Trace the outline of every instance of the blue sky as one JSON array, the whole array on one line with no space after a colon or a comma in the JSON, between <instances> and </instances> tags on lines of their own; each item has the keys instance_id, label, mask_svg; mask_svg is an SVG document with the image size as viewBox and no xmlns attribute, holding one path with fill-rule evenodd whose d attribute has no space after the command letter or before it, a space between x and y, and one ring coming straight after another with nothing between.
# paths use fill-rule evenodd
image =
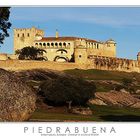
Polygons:
<instances>
[{"instance_id":1,"label":"blue sky","mask_svg":"<svg viewBox=\"0 0 140 140\"><path fill-rule=\"evenodd\" d=\"M104 41L111 38L117 42L117 57L136 59L137 52L140 51L140 8L136 7L120 7L122 8L116 7L12 7L10 11L11 11L10 17L10 21L13 25L9 31L10 35L11 36L5 39L4 45L1 45L0 52L13 53L13 28L23 28L30 27L34 26L44 30L46 36L55 36L55 30L58 29L60 36L75 36L89 38L97 40Z\"/></svg>"}]
</instances>

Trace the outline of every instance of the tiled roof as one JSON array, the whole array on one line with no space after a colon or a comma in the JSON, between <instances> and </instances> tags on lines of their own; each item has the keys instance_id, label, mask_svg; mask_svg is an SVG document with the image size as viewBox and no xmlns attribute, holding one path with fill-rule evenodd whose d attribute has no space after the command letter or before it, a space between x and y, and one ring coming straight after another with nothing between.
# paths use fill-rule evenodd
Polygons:
<instances>
[{"instance_id":1,"label":"tiled roof","mask_svg":"<svg viewBox=\"0 0 140 140\"><path fill-rule=\"evenodd\" d=\"M36 42L40 42L49 41L75 41L77 39L84 39L89 42L98 42L95 40L93 40L85 38L73 37L57 37L59 38L53 37L44 37L40 40L36 40Z\"/></svg>"}]
</instances>

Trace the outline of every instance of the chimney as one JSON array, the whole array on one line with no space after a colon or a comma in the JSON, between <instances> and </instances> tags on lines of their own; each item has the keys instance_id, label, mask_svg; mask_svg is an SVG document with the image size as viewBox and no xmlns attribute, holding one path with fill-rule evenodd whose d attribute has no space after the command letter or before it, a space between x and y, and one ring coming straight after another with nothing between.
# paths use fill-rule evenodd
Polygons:
<instances>
[{"instance_id":1,"label":"chimney","mask_svg":"<svg viewBox=\"0 0 140 140\"><path fill-rule=\"evenodd\" d=\"M57 29L56 30L56 38L60 37L59 36L59 33Z\"/></svg>"}]
</instances>

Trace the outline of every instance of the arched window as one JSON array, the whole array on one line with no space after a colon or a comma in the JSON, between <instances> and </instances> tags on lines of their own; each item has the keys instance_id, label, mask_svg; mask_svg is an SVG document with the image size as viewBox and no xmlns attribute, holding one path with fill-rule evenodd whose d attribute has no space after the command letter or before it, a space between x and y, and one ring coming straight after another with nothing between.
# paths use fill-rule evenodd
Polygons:
<instances>
[{"instance_id":1,"label":"arched window","mask_svg":"<svg viewBox=\"0 0 140 140\"><path fill-rule=\"evenodd\" d=\"M56 48L58 45L58 43L55 43Z\"/></svg>"},{"instance_id":2,"label":"arched window","mask_svg":"<svg viewBox=\"0 0 140 140\"><path fill-rule=\"evenodd\" d=\"M69 46L72 44L68 43Z\"/></svg>"},{"instance_id":3,"label":"arched window","mask_svg":"<svg viewBox=\"0 0 140 140\"><path fill-rule=\"evenodd\" d=\"M59 43L59 46L62 47L62 43Z\"/></svg>"},{"instance_id":4,"label":"arched window","mask_svg":"<svg viewBox=\"0 0 140 140\"><path fill-rule=\"evenodd\" d=\"M50 45L50 43L47 43L48 48Z\"/></svg>"},{"instance_id":5,"label":"arched window","mask_svg":"<svg viewBox=\"0 0 140 140\"><path fill-rule=\"evenodd\" d=\"M35 43L36 46L38 46L38 43Z\"/></svg>"},{"instance_id":6,"label":"arched window","mask_svg":"<svg viewBox=\"0 0 140 140\"><path fill-rule=\"evenodd\" d=\"M91 48L91 43L89 43L89 48Z\"/></svg>"},{"instance_id":7,"label":"arched window","mask_svg":"<svg viewBox=\"0 0 140 140\"><path fill-rule=\"evenodd\" d=\"M90 47L90 43L88 43L89 49Z\"/></svg>"},{"instance_id":8,"label":"arched window","mask_svg":"<svg viewBox=\"0 0 140 140\"><path fill-rule=\"evenodd\" d=\"M24 33L23 32L22 37L24 37Z\"/></svg>"},{"instance_id":9,"label":"arched window","mask_svg":"<svg viewBox=\"0 0 140 140\"><path fill-rule=\"evenodd\" d=\"M17 37L19 37L19 34L17 34Z\"/></svg>"},{"instance_id":10,"label":"arched window","mask_svg":"<svg viewBox=\"0 0 140 140\"><path fill-rule=\"evenodd\" d=\"M51 43L51 46L54 46L54 43Z\"/></svg>"},{"instance_id":11,"label":"arched window","mask_svg":"<svg viewBox=\"0 0 140 140\"><path fill-rule=\"evenodd\" d=\"M89 48L88 43L87 41L86 43L86 47Z\"/></svg>"},{"instance_id":12,"label":"arched window","mask_svg":"<svg viewBox=\"0 0 140 140\"><path fill-rule=\"evenodd\" d=\"M40 46L42 46L42 43L39 43Z\"/></svg>"},{"instance_id":13,"label":"arched window","mask_svg":"<svg viewBox=\"0 0 140 140\"><path fill-rule=\"evenodd\" d=\"M66 47L66 43L64 41L63 46Z\"/></svg>"},{"instance_id":14,"label":"arched window","mask_svg":"<svg viewBox=\"0 0 140 140\"><path fill-rule=\"evenodd\" d=\"M30 36L28 32L27 36L29 37Z\"/></svg>"},{"instance_id":15,"label":"arched window","mask_svg":"<svg viewBox=\"0 0 140 140\"><path fill-rule=\"evenodd\" d=\"M99 49L99 44L97 44L97 49Z\"/></svg>"},{"instance_id":16,"label":"arched window","mask_svg":"<svg viewBox=\"0 0 140 140\"><path fill-rule=\"evenodd\" d=\"M43 46L46 46L46 43L43 43Z\"/></svg>"}]
</instances>

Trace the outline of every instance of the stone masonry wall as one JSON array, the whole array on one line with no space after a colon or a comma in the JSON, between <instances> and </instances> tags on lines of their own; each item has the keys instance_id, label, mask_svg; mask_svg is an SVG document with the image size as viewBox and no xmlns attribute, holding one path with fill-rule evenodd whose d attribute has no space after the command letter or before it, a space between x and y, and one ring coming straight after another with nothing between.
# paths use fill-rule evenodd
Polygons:
<instances>
[{"instance_id":1,"label":"stone masonry wall","mask_svg":"<svg viewBox=\"0 0 140 140\"><path fill-rule=\"evenodd\" d=\"M26 60L28 61L24 60L3 60L5 61L0 60L0 68L3 68L7 70L17 70L15 71L20 70L35 69L47 69L60 70L58 71L69 69L74 69L79 67L81 68L83 67L85 70L86 68L82 66L80 67L81 66L79 66L75 63L54 62L46 61L34 61Z\"/></svg>"},{"instance_id":2,"label":"stone masonry wall","mask_svg":"<svg viewBox=\"0 0 140 140\"><path fill-rule=\"evenodd\" d=\"M56 70L60 71L70 69L93 69L108 70L117 71L134 72L140 72L140 65L138 61L134 60L123 59L117 58L99 57L95 56L94 59L92 55L92 58L88 58L88 63L86 64L73 63L63 62L58 62L44 61L40 61L22 60L0 60L0 68L2 68L8 70L18 71L19 70L36 69L49 69Z\"/></svg>"},{"instance_id":3,"label":"stone masonry wall","mask_svg":"<svg viewBox=\"0 0 140 140\"><path fill-rule=\"evenodd\" d=\"M140 62L136 60L133 60L121 58L108 57L98 56L88 56L89 69L90 68L105 70L110 70L119 71L134 72L140 72Z\"/></svg>"}]
</instances>

